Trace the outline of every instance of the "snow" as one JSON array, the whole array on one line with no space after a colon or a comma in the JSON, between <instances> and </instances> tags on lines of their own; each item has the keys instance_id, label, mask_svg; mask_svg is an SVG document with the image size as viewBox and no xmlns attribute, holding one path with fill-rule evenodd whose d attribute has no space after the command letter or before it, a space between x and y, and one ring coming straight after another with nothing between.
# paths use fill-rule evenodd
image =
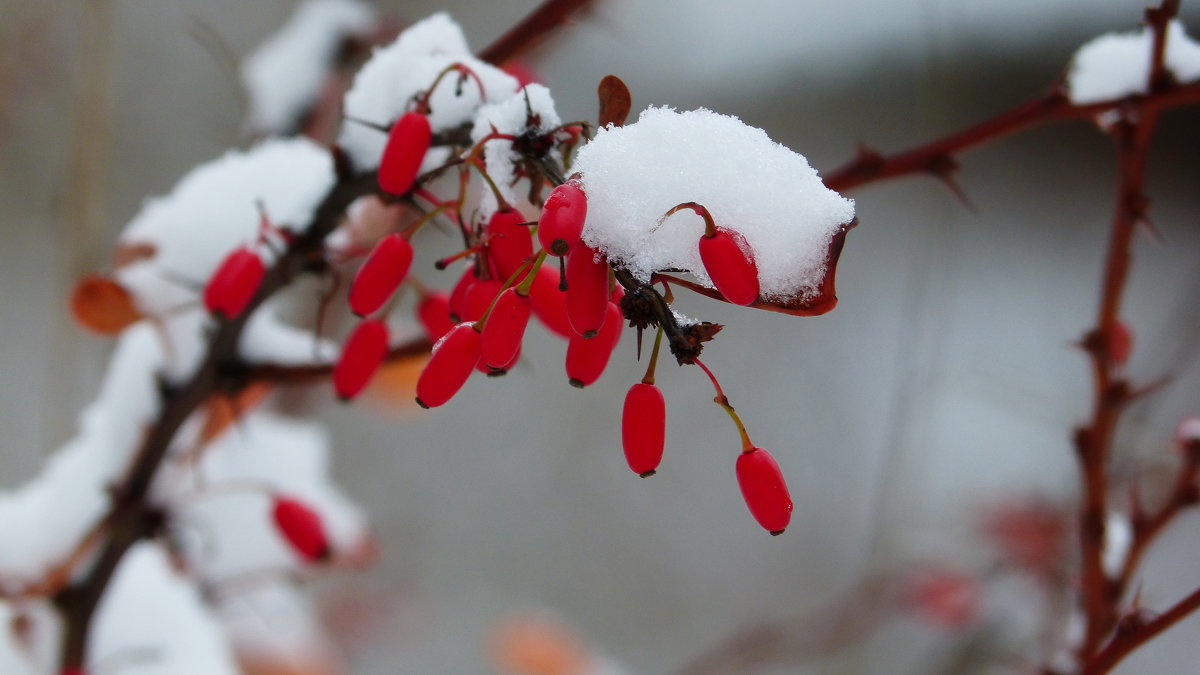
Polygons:
<instances>
[{"instance_id":1,"label":"snow","mask_svg":"<svg viewBox=\"0 0 1200 675\"><path fill-rule=\"evenodd\" d=\"M0 548L0 585L9 592L39 581L51 567L63 563L79 541L99 521L109 504L108 487L123 473L141 440L144 427L156 417L160 405L156 377L164 357L158 335L148 321L133 325L121 335L97 397L81 414L79 432L52 456L40 474L16 490L0 494L0 531L5 532L5 543Z\"/></svg>"},{"instance_id":2,"label":"snow","mask_svg":"<svg viewBox=\"0 0 1200 675\"><path fill-rule=\"evenodd\" d=\"M343 123L338 142L358 170L365 171L376 168L386 140L385 133L363 122L386 127L410 108L411 100L433 84L439 74L455 62L464 65L476 74L482 83L483 96L475 79L470 77L458 88L458 75L452 72L444 78L430 97L430 122L434 133L468 124L479 105L507 100L520 88L517 80L500 70L473 57L460 27L446 13L438 13L415 24L406 30L391 44L377 49L359 72L345 98Z\"/></svg>"},{"instance_id":3,"label":"snow","mask_svg":"<svg viewBox=\"0 0 1200 675\"><path fill-rule=\"evenodd\" d=\"M0 631L0 672L10 675L33 675L38 672L26 651L11 628L17 615L12 606L6 602L0 602L0 625L7 629Z\"/></svg>"},{"instance_id":4,"label":"snow","mask_svg":"<svg viewBox=\"0 0 1200 675\"><path fill-rule=\"evenodd\" d=\"M529 84L519 94L499 103L482 105L476 113L471 134L472 142L477 144L494 129L501 134L520 136L528 131L542 137L562 124L549 89L539 84ZM511 140L497 139L486 142L484 148L485 167L506 201L513 205L523 198L513 185L515 163L519 157L513 150ZM490 217L499 207L491 189L483 189L480 207L484 218ZM532 114L538 123L530 130L528 124ZM558 154L554 153L555 162L559 160Z\"/></svg>"},{"instance_id":5,"label":"snow","mask_svg":"<svg viewBox=\"0 0 1200 675\"><path fill-rule=\"evenodd\" d=\"M215 620L196 586L173 569L168 555L158 543L145 542L135 545L124 557L98 607L88 657L89 672L117 672L144 675L235 675L239 672L221 627Z\"/></svg>"},{"instance_id":6,"label":"snow","mask_svg":"<svg viewBox=\"0 0 1200 675\"><path fill-rule=\"evenodd\" d=\"M1078 49L1072 60L1067 80L1070 100L1078 106L1148 93L1153 47L1153 32L1145 26L1134 32L1103 34L1086 43ZM1187 35L1183 25L1176 19L1168 25L1164 66L1181 83L1187 83L1200 79L1200 46Z\"/></svg>"},{"instance_id":7,"label":"snow","mask_svg":"<svg viewBox=\"0 0 1200 675\"><path fill-rule=\"evenodd\" d=\"M265 141L246 151L232 150L220 158L198 166L182 178L167 196L149 200L120 235L118 245L148 244L154 247L155 255L116 269L115 279L131 293L139 309L149 316L163 316L197 300L206 282L229 251L257 240L262 208L273 225L299 232L310 226L316 208L336 180L329 151L305 138Z\"/></svg>"},{"instance_id":8,"label":"snow","mask_svg":"<svg viewBox=\"0 0 1200 675\"><path fill-rule=\"evenodd\" d=\"M282 305L276 298L265 302L248 320L241 335L238 350L241 357L250 363L268 363L281 366L300 366L331 363L337 358L339 349L333 342L316 334L313 327L303 328L290 325L282 321L278 315Z\"/></svg>"},{"instance_id":9,"label":"snow","mask_svg":"<svg viewBox=\"0 0 1200 675\"><path fill-rule=\"evenodd\" d=\"M292 129L301 115L310 108L319 95L322 85L344 39L368 31L376 19L375 8L359 0L307 0L297 6L287 23L244 59L241 68L241 77L249 98L248 124L255 133L280 134Z\"/></svg>"},{"instance_id":10,"label":"snow","mask_svg":"<svg viewBox=\"0 0 1200 675\"><path fill-rule=\"evenodd\" d=\"M1133 531L1131 522L1125 515L1115 512L1111 512L1106 520L1106 535L1102 561L1105 572L1111 577L1115 577L1120 572L1133 540Z\"/></svg>"},{"instance_id":11,"label":"snow","mask_svg":"<svg viewBox=\"0 0 1200 675\"><path fill-rule=\"evenodd\" d=\"M697 202L707 208L719 225L741 232L752 251L758 266L762 296L776 301L815 294L824 274L828 245L838 227L854 218L853 203L827 188L804 157L771 140L766 133L735 118L703 109L681 113L662 106L644 110L635 124L602 129L578 152L574 169L583 174L580 182L589 200L583 240L644 281L655 271L671 268L687 270L703 283L711 283L701 264L697 243L705 228L702 219L689 211L677 213L658 226L660 218L673 207L683 202Z\"/></svg>"},{"instance_id":12,"label":"snow","mask_svg":"<svg viewBox=\"0 0 1200 675\"><path fill-rule=\"evenodd\" d=\"M1193 416L1185 419L1180 423L1176 432L1176 438L1183 443L1200 440L1200 417Z\"/></svg>"}]
</instances>

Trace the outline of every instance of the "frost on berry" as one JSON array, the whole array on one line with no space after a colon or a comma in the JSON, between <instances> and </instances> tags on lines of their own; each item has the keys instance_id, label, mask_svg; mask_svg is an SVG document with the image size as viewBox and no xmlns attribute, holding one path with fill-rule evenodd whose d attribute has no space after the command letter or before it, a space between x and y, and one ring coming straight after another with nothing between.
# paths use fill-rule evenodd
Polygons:
<instances>
[{"instance_id":1,"label":"frost on berry","mask_svg":"<svg viewBox=\"0 0 1200 675\"><path fill-rule=\"evenodd\" d=\"M553 256L564 256L579 243L583 230L587 209L587 198L583 191L577 186L571 183L565 183L554 188L544 203L538 223L538 237L543 249Z\"/></svg>"},{"instance_id":2,"label":"frost on berry","mask_svg":"<svg viewBox=\"0 0 1200 675\"><path fill-rule=\"evenodd\" d=\"M632 125L599 129L594 139L579 150L573 169L580 173L579 183L589 198L583 241L606 255L612 265L626 268L639 280L647 282L654 271L684 269L704 284L712 285L696 244L706 225L696 214L682 212L658 226L660 218L676 205L690 201L705 205L717 224L737 229L754 253L762 298L793 312L824 298L827 280L842 235L854 216L853 203L827 188L804 157L771 140L766 133L735 118L700 109L681 113L668 108L649 108Z\"/></svg>"},{"instance_id":3,"label":"frost on berry","mask_svg":"<svg viewBox=\"0 0 1200 675\"><path fill-rule=\"evenodd\" d=\"M631 386L627 393L624 404L622 419L622 442L626 460L631 470L643 477L653 475L662 459L665 440L665 402L661 391L656 385L639 382Z\"/></svg>"},{"instance_id":4,"label":"frost on berry","mask_svg":"<svg viewBox=\"0 0 1200 675\"><path fill-rule=\"evenodd\" d=\"M597 381L604 371L610 358L620 339L624 322L619 307L611 302L606 305L606 313L599 331L593 338L585 338L580 335L574 335L569 340L565 363L566 370L570 384L578 388L586 387Z\"/></svg>"},{"instance_id":5,"label":"frost on berry","mask_svg":"<svg viewBox=\"0 0 1200 675\"><path fill-rule=\"evenodd\" d=\"M367 385L386 357L388 348L388 330L384 321L369 319L360 322L348 338L340 356L334 367L332 379L337 396L344 401L356 397Z\"/></svg>"},{"instance_id":6,"label":"frost on berry","mask_svg":"<svg viewBox=\"0 0 1200 675\"><path fill-rule=\"evenodd\" d=\"M297 554L307 562L317 562L327 558L330 552L330 545L320 516L311 508L300 500L285 496L277 496L273 498L272 517L279 531Z\"/></svg>"},{"instance_id":7,"label":"frost on berry","mask_svg":"<svg viewBox=\"0 0 1200 675\"><path fill-rule=\"evenodd\" d=\"M595 336L601 328L605 320L609 299L608 283L609 277L609 268L605 259L588 246L577 246L568 256L566 264L566 303L568 318L575 334L588 338Z\"/></svg>"},{"instance_id":8,"label":"frost on berry","mask_svg":"<svg viewBox=\"0 0 1200 675\"><path fill-rule=\"evenodd\" d=\"M430 359L420 374L417 384L417 403L424 408L438 407L449 401L464 385L481 358L481 336L471 323L463 323L456 326L434 345Z\"/></svg>"},{"instance_id":9,"label":"frost on berry","mask_svg":"<svg viewBox=\"0 0 1200 675\"><path fill-rule=\"evenodd\" d=\"M224 259L206 285L203 294L204 305L209 312L231 319L240 316L257 292L266 272L265 265L261 258L254 250L243 247L234 250Z\"/></svg>"},{"instance_id":10,"label":"frost on berry","mask_svg":"<svg viewBox=\"0 0 1200 675\"><path fill-rule=\"evenodd\" d=\"M385 237L378 242L367 259L363 262L351 284L349 294L350 309L359 316L365 316L373 313L382 307L393 294L407 275L413 258L413 246L397 232Z\"/></svg>"},{"instance_id":11,"label":"frost on berry","mask_svg":"<svg viewBox=\"0 0 1200 675\"><path fill-rule=\"evenodd\" d=\"M751 513L759 524L773 535L781 534L786 528L789 522L793 505L782 473L776 461L770 453L762 448L755 447L749 451L740 454L736 463L736 472L738 483L744 499Z\"/></svg>"}]
</instances>

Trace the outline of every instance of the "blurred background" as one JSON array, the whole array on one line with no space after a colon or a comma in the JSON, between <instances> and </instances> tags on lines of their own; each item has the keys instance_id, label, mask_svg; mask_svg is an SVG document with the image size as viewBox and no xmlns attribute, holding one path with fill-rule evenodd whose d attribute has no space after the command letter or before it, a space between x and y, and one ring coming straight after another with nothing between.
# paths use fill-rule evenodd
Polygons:
<instances>
[{"instance_id":1,"label":"blurred background","mask_svg":"<svg viewBox=\"0 0 1200 675\"><path fill-rule=\"evenodd\" d=\"M848 238L838 277L839 308L824 317L796 319L680 296L681 312L728 326L705 353L758 444L773 451L788 477L797 511L785 536L770 538L749 518L733 477L738 440L696 369L659 369L668 407L667 452L658 476L641 481L626 468L620 450L620 410L625 389L642 375L629 334L601 382L582 391L568 387L561 369L565 343L541 330L527 338L525 363L503 379L474 379L453 403L432 413L396 405L338 405L326 387L305 394L304 402L332 428L338 482L370 511L382 543L381 559L368 573L334 575L313 591L356 673L495 673L497 628L523 609L551 610L590 646L634 673L675 673L737 632L768 621L783 636L761 649L779 656L765 673L1009 672L1042 657L1038 582L1001 570L985 524L1002 512L1071 509L1077 481L1069 431L1090 409L1090 369L1076 342L1093 320L1115 181L1109 140L1085 122L1035 129L963 157L960 179L969 207L932 179L910 178L855 191L860 225ZM93 396L111 343L74 327L65 304L73 280L106 267L112 242L146 196L165 193L187 169L243 142L243 99L229 59L245 55L289 16L289 0L0 0L0 326L0 488L21 484L73 432L75 415ZM829 171L851 158L860 142L890 152L948 133L1042 93L1060 76L1076 46L1098 33L1135 27L1141 1L853 0L837 3L598 0L596 8L539 49L528 62L552 89L563 120L596 118L595 84L607 73L620 74L633 92L635 112L651 104L735 114ZM1200 190L1200 110L1166 116L1152 155L1148 184L1160 240L1140 236L1124 314L1136 337L1129 372L1136 382L1171 375L1162 391L1131 409L1119 438L1117 472L1172 467L1172 431L1183 415L1200 412ZM845 620L880 579L909 578L911 571L950 570L985 583L969 620L952 622L914 601L879 622ZM1141 596L1146 607L1160 607L1200 584L1196 560L1200 520L1184 516L1150 556ZM533 7L536 0L377 2L379 9L409 22L445 8L461 23L472 45L482 48ZM1200 673L1194 616L1128 660L1122 673ZM1184 5L1184 22L1200 33L1200 10Z\"/></svg>"}]
</instances>

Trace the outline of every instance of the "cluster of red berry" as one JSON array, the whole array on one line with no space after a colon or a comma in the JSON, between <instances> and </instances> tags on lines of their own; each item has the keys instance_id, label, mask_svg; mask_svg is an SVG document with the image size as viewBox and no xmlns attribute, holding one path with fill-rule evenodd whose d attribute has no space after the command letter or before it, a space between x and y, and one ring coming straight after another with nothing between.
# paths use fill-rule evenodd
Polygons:
<instances>
[{"instance_id":1,"label":"cluster of red berry","mask_svg":"<svg viewBox=\"0 0 1200 675\"><path fill-rule=\"evenodd\" d=\"M544 201L540 219L530 223L506 202L492 184L499 207L480 227L463 227L467 249L438 262L439 269L460 258L471 262L449 294L413 283L420 295L416 314L434 348L416 383L416 403L428 409L446 404L462 388L473 372L502 375L518 361L527 325L533 316L568 341L565 366L570 385L584 388L599 379L619 341L626 319L643 328L657 323L659 330L646 376L629 390L624 405L622 432L625 455L631 470L643 476L653 475L662 459L665 441L665 401L653 378L665 323L663 316L637 322L621 301L627 292L604 255L581 241L589 199L577 183L548 175L528 176L533 181L557 184ZM407 277L413 258L412 228L381 238L359 268L349 288L349 308L362 319L348 337L332 372L338 398L349 400L361 392L387 357L390 339L385 321L370 317L386 305ZM462 202L443 202L423 187L418 174L433 140L429 118L419 110L402 114L390 128L377 173L379 189L385 199L425 200L436 207L425 218L442 212L463 225L456 213ZM751 250L739 232L716 224L705 206L690 201L672 208L663 218L688 208L703 218L707 226L697 245L704 268L720 295L734 304L750 305L759 299L758 270ZM713 377L720 403L738 423L744 446L735 471L751 512L762 526L776 535L786 527L792 506L779 467L768 452L750 444L741 423ZM238 316L252 299L263 275L262 261L251 249L240 249L231 254L212 279L204 295L209 309L228 318ZM319 530L319 526L294 524L308 522L292 504L282 509L294 515L276 518L288 538L306 558L314 558L314 538L287 533ZM491 184L479 155L485 142L503 138L526 147L548 147L553 141L537 143L494 131L457 161L463 174L475 169ZM688 357L677 356L681 363L697 363L698 349ZM544 264L548 258L559 258L558 270ZM535 250L534 231L541 249Z\"/></svg>"}]
</instances>

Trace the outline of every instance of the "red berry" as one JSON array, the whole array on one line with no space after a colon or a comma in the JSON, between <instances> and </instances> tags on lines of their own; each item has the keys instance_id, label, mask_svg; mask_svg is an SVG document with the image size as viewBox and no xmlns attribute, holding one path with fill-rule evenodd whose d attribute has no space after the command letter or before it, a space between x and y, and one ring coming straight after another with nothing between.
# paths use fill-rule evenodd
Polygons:
<instances>
[{"instance_id":1,"label":"red berry","mask_svg":"<svg viewBox=\"0 0 1200 675\"><path fill-rule=\"evenodd\" d=\"M757 267L749 248L741 234L729 229L719 227L713 236L702 235L699 244L699 252L706 272L719 292L730 302L737 305L750 305L759 297L759 284Z\"/></svg>"},{"instance_id":2,"label":"red berry","mask_svg":"<svg viewBox=\"0 0 1200 675\"><path fill-rule=\"evenodd\" d=\"M660 389L653 384L637 383L628 390L624 404L622 422L622 438L625 457L630 468L643 478L654 474L662 458L665 440L665 401Z\"/></svg>"},{"instance_id":3,"label":"red berry","mask_svg":"<svg viewBox=\"0 0 1200 675\"><path fill-rule=\"evenodd\" d=\"M761 448L756 447L751 450L740 454L736 463L736 474L743 497L751 513L760 525L774 535L782 534L789 522L793 505L782 473L778 465L769 452Z\"/></svg>"},{"instance_id":4,"label":"red berry","mask_svg":"<svg viewBox=\"0 0 1200 675\"><path fill-rule=\"evenodd\" d=\"M560 272L551 266L543 265L538 271L532 284L530 294L534 314L548 329L564 338L570 339L575 333L571 327L566 308L566 293L558 289Z\"/></svg>"},{"instance_id":5,"label":"red berry","mask_svg":"<svg viewBox=\"0 0 1200 675\"><path fill-rule=\"evenodd\" d=\"M436 342L455 325L450 316L450 296L442 291L431 291L424 296L417 307L418 318L424 328L427 336L431 341Z\"/></svg>"},{"instance_id":6,"label":"red berry","mask_svg":"<svg viewBox=\"0 0 1200 675\"><path fill-rule=\"evenodd\" d=\"M464 311L466 295L470 289L480 279L477 275L475 266L471 265L464 272L457 282L451 292L449 300L449 308L451 319L456 322L460 322L464 320Z\"/></svg>"},{"instance_id":7,"label":"red berry","mask_svg":"<svg viewBox=\"0 0 1200 675\"><path fill-rule=\"evenodd\" d=\"M519 350L532 310L530 297L519 294L515 288L510 287L501 293L482 331L482 362L491 369L502 370L511 362Z\"/></svg>"},{"instance_id":8,"label":"red berry","mask_svg":"<svg viewBox=\"0 0 1200 675\"><path fill-rule=\"evenodd\" d=\"M567 312L569 321L575 333L586 338L594 337L599 331L605 319L606 308L609 303L608 280L608 266L606 260L589 247L581 244L571 250L566 263L566 279L568 286L566 293Z\"/></svg>"},{"instance_id":9,"label":"red berry","mask_svg":"<svg viewBox=\"0 0 1200 675\"><path fill-rule=\"evenodd\" d=\"M599 333L595 337L590 339L577 335L570 337L566 357L566 369L571 385L580 388L591 385L600 377L619 341L623 324L623 316L619 307L612 303L607 303L605 319Z\"/></svg>"},{"instance_id":10,"label":"red berry","mask_svg":"<svg viewBox=\"0 0 1200 675\"><path fill-rule=\"evenodd\" d=\"M352 312L360 316L366 316L378 310L392 295L407 275L413 258L413 246L399 234L393 233L380 240L358 270L351 284L349 294L349 302Z\"/></svg>"},{"instance_id":11,"label":"red berry","mask_svg":"<svg viewBox=\"0 0 1200 675\"><path fill-rule=\"evenodd\" d=\"M430 359L418 378L416 402L424 408L437 407L449 401L463 386L481 358L481 336L470 323L463 323L456 326L434 345Z\"/></svg>"},{"instance_id":12,"label":"red berry","mask_svg":"<svg viewBox=\"0 0 1200 675\"><path fill-rule=\"evenodd\" d=\"M388 330L384 322L377 320L363 320L357 325L344 344L341 354L334 367L332 378L337 396L344 401L354 398L363 390L385 359L388 349Z\"/></svg>"},{"instance_id":13,"label":"red berry","mask_svg":"<svg viewBox=\"0 0 1200 675\"><path fill-rule=\"evenodd\" d=\"M495 279L484 281L479 281L471 286L467 291L464 299L461 316L462 322L472 322L481 318L487 309L500 293L503 288L503 283Z\"/></svg>"},{"instance_id":14,"label":"red berry","mask_svg":"<svg viewBox=\"0 0 1200 675\"><path fill-rule=\"evenodd\" d=\"M586 216L587 203L585 193L577 186L571 183L565 183L554 188L545 201L538 225L538 235L542 248L551 255L558 256L566 255L580 240Z\"/></svg>"},{"instance_id":15,"label":"red berry","mask_svg":"<svg viewBox=\"0 0 1200 675\"><path fill-rule=\"evenodd\" d=\"M419 172L422 162L431 142L432 133L428 118L421 113L410 112L401 116L391 127L386 145L382 155L378 172L378 182L384 192L395 195L405 194L410 190Z\"/></svg>"},{"instance_id":16,"label":"red berry","mask_svg":"<svg viewBox=\"0 0 1200 675\"><path fill-rule=\"evenodd\" d=\"M208 311L231 319L240 315L256 294L265 274L265 266L261 258L253 250L244 247L235 250L226 257L210 279L204 291L204 303Z\"/></svg>"},{"instance_id":17,"label":"red berry","mask_svg":"<svg viewBox=\"0 0 1200 675\"><path fill-rule=\"evenodd\" d=\"M329 541L319 515L304 503L296 499L283 496L275 496L272 513L275 524L296 553L307 562L316 562L324 559L330 555Z\"/></svg>"},{"instance_id":18,"label":"red berry","mask_svg":"<svg viewBox=\"0 0 1200 675\"><path fill-rule=\"evenodd\" d=\"M497 211L490 219L485 229L487 237L487 250L489 258L493 263L501 281L506 280L517 271L520 267L533 253L532 236L528 227L524 226L525 219L517 210Z\"/></svg>"}]
</instances>

